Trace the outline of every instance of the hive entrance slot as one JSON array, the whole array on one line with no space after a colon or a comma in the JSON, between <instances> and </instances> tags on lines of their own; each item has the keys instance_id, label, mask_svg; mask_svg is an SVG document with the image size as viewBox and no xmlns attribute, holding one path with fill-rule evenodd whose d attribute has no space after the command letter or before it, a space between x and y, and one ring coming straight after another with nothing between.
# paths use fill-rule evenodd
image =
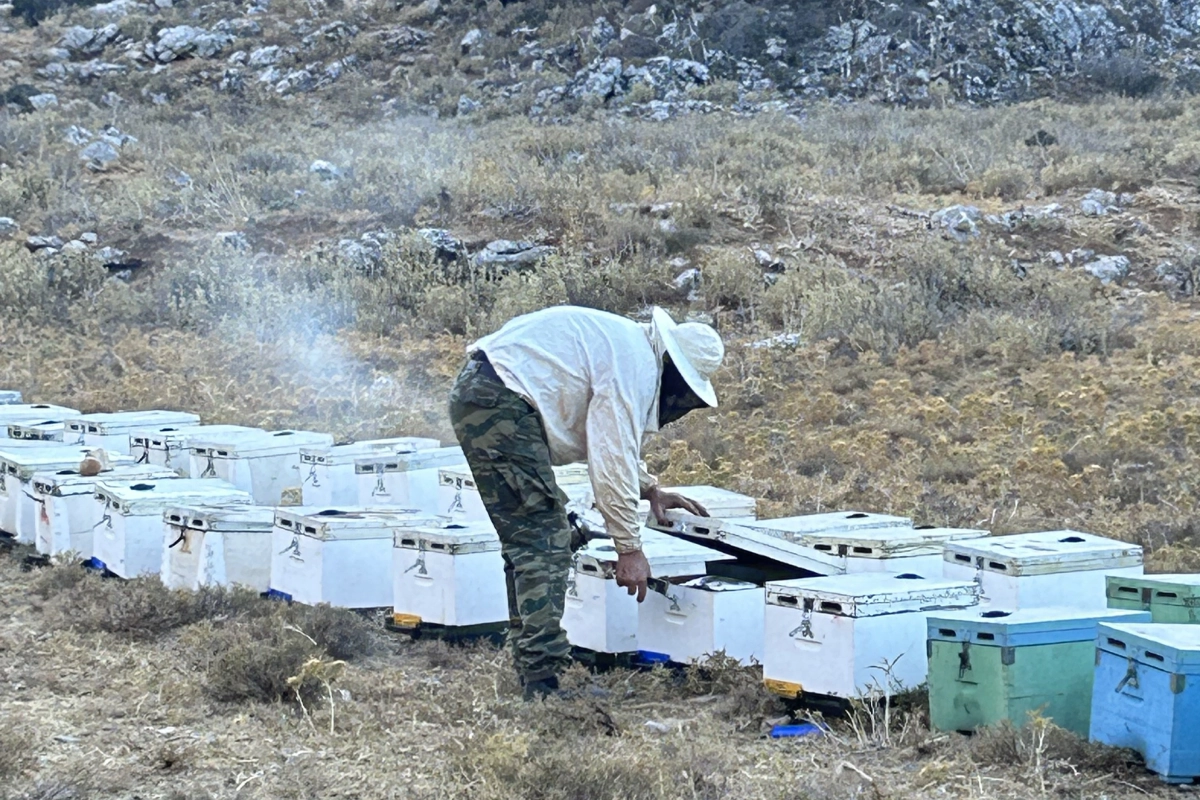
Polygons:
<instances>
[{"instance_id":1,"label":"hive entrance slot","mask_svg":"<svg viewBox=\"0 0 1200 800\"><path fill-rule=\"evenodd\" d=\"M1107 643L1111 646L1124 650L1126 647L1125 643L1120 640L1109 637L1107 637Z\"/></svg>"},{"instance_id":2,"label":"hive entrance slot","mask_svg":"<svg viewBox=\"0 0 1200 800\"><path fill-rule=\"evenodd\" d=\"M414 546L418 543L415 538L401 538L401 545L403 546L410 547Z\"/></svg>"},{"instance_id":3,"label":"hive entrance slot","mask_svg":"<svg viewBox=\"0 0 1200 800\"><path fill-rule=\"evenodd\" d=\"M939 631L939 635L946 637L952 638L956 637L956 631L952 629L940 628Z\"/></svg>"},{"instance_id":4,"label":"hive entrance slot","mask_svg":"<svg viewBox=\"0 0 1200 800\"><path fill-rule=\"evenodd\" d=\"M445 550L446 546L444 543L434 542L430 544L430 549L435 550Z\"/></svg>"},{"instance_id":5,"label":"hive entrance slot","mask_svg":"<svg viewBox=\"0 0 1200 800\"><path fill-rule=\"evenodd\" d=\"M1007 571L1007 567L1004 563L996 561L989 561L989 568L999 571Z\"/></svg>"},{"instance_id":6,"label":"hive entrance slot","mask_svg":"<svg viewBox=\"0 0 1200 800\"><path fill-rule=\"evenodd\" d=\"M919 526L914 526L914 530L928 530L935 529L935 526L931 525L917 525Z\"/></svg>"},{"instance_id":7,"label":"hive entrance slot","mask_svg":"<svg viewBox=\"0 0 1200 800\"><path fill-rule=\"evenodd\" d=\"M132 491L147 491L151 490L155 488L155 484L147 484L143 483L141 484L135 484L129 487Z\"/></svg>"},{"instance_id":8,"label":"hive entrance slot","mask_svg":"<svg viewBox=\"0 0 1200 800\"><path fill-rule=\"evenodd\" d=\"M853 552L857 554L870 554L873 552L873 548L861 546L853 546Z\"/></svg>"},{"instance_id":9,"label":"hive entrance slot","mask_svg":"<svg viewBox=\"0 0 1200 800\"><path fill-rule=\"evenodd\" d=\"M1177 592L1165 591L1160 591L1156 593L1156 597L1169 598L1177 598L1178 596Z\"/></svg>"},{"instance_id":10,"label":"hive entrance slot","mask_svg":"<svg viewBox=\"0 0 1200 800\"><path fill-rule=\"evenodd\" d=\"M49 405L39 404L37 405L32 406L32 408L37 409L48 409Z\"/></svg>"},{"instance_id":11,"label":"hive entrance slot","mask_svg":"<svg viewBox=\"0 0 1200 800\"><path fill-rule=\"evenodd\" d=\"M1117 590L1118 592L1131 593L1137 593L1138 590L1134 587L1124 586L1119 586Z\"/></svg>"},{"instance_id":12,"label":"hive entrance slot","mask_svg":"<svg viewBox=\"0 0 1200 800\"><path fill-rule=\"evenodd\" d=\"M1059 540L1060 543L1081 543L1085 541L1082 537L1074 536L1070 536Z\"/></svg>"},{"instance_id":13,"label":"hive entrance slot","mask_svg":"<svg viewBox=\"0 0 1200 800\"><path fill-rule=\"evenodd\" d=\"M1012 612L997 610L990 611L982 612L981 616L985 618L999 618L1009 616Z\"/></svg>"},{"instance_id":14,"label":"hive entrance slot","mask_svg":"<svg viewBox=\"0 0 1200 800\"><path fill-rule=\"evenodd\" d=\"M896 579L905 580L924 580L923 576L917 574L911 573L904 573L896 576Z\"/></svg>"},{"instance_id":15,"label":"hive entrance slot","mask_svg":"<svg viewBox=\"0 0 1200 800\"><path fill-rule=\"evenodd\" d=\"M841 604L839 603L828 601L822 601L820 605L820 609L822 612L835 613L842 613L843 609Z\"/></svg>"},{"instance_id":16,"label":"hive entrance slot","mask_svg":"<svg viewBox=\"0 0 1200 800\"><path fill-rule=\"evenodd\" d=\"M846 519L856 519L867 518L868 514L861 512L857 512L845 516Z\"/></svg>"},{"instance_id":17,"label":"hive entrance slot","mask_svg":"<svg viewBox=\"0 0 1200 800\"><path fill-rule=\"evenodd\" d=\"M1160 662L1164 662L1165 660L1163 656L1156 653L1150 651L1146 651L1145 654L1150 659Z\"/></svg>"},{"instance_id":18,"label":"hive entrance slot","mask_svg":"<svg viewBox=\"0 0 1200 800\"><path fill-rule=\"evenodd\" d=\"M977 634L977 638L982 641L995 641L995 635L991 633L980 632Z\"/></svg>"},{"instance_id":19,"label":"hive entrance slot","mask_svg":"<svg viewBox=\"0 0 1200 800\"><path fill-rule=\"evenodd\" d=\"M62 475L72 475L77 474L75 470L66 469L68 470L60 470L55 474Z\"/></svg>"},{"instance_id":20,"label":"hive entrance slot","mask_svg":"<svg viewBox=\"0 0 1200 800\"><path fill-rule=\"evenodd\" d=\"M971 559L969 556L962 554L955 554L955 559L956 561L969 563Z\"/></svg>"},{"instance_id":21,"label":"hive entrance slot","mask_svg":"<svg viewBox=\"0 0 1200 800\"><path fill-rule=\"evenodd\" d=\"M778 597L779 603L792 606L797 606L798 602L796 598L792 596L784 596L782 595Z\"/></svg>"}]
</instances>

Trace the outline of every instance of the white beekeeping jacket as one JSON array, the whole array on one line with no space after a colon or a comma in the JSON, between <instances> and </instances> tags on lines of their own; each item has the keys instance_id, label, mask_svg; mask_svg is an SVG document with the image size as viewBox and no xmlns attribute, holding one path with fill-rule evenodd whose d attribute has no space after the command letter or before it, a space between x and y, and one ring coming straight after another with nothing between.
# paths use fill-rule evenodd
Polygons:
<instances>
[{"instance_id":1,"label":"white beekeeping jacket","mask_svg":"<svg viewBox=\"0 0 1200 800\"><path fill-rule=\"evenodd\" d=\"M587 461L596 504L619 553L640 549L638 504L644 489L657 483L646 471L639 455L646 432L658 431L658 399L663 361L651 326L598 310L559 305L516 318L497 331L468 346L468 354L482 349L505 385L528 401L542 416L554 466Z\"/></svg>"}]
</instances>

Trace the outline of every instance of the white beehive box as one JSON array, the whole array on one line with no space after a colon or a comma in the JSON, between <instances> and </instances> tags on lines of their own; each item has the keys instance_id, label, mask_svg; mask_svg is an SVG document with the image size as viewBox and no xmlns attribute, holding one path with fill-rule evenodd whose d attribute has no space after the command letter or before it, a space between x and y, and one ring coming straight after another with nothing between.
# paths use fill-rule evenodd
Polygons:
<instances>
[{"instance_id":1,"label":"white beehive box","mask_svg":"<svg viewBox=\"0 0 1200 800\"><path fill-rule=\"evenodd\" d=\"M111 469L93 476L82 476L75 468L34 474L30 483L36 506L35 515L35 539L38 552L47 555L57 555L73 551L82 560L90 560L93 555L93 534L102 517L102 507L94 499L94 485L101 481L159 481L175 477L171 471L158 467L134 464L118 464Z\"/></svg>"},{"instance_id":2,"label":"white beehive box","mask_svg":"<svg viewBox=\"0 0 1200 800\"><path fill-rule=\"evenodd\" d=\"M8 439L22 441L63 442L66 429L66 420L59 420L47 419L45 420L9 424L7 429Z\"/></svg>"},{"instance_id":3,"label":"white beehive box","mask_svg":"<svg viewBox=\"0 0 1200 800\"><path fill-rule=\"evenodd\" d=\"M162 410L147 410L90 414L77 417L68 421L64 441L107 450L115 453L130 454L130 432L150 427L199 425L200 417L194 413Z\"/></svg>"},{"instance_id":4,"label":"white beehive box","mask_svg":"<svg viewBox=\"0 0 1200 800\"><path fill-rule=\"evenodd\" d=\"M719 652L746 665L761 663L763 655L764 588L749 582L714 576L681 576L666 578L653 578L645 601L638 607L638 652L678 663L693 663L704 660Z\"/></svg>"},{"instance_id":5,"label":"white beehive box","mask_svg":"<svg viewBox=\"0 0 1200 800\"><path fill-rule=\"evenodd\" d=\"M1063 530L990 537L985 539L946 543L942 575L949 578L977 581L981 588L981 604L1005 610L1053 606L1063 606L1084 609L1102 609L1107 607L1107 576L1141 576L1143 572L1143 548L1128 543L1070 530Z\"/></svg>"},{"instance_id":6,"label":"white beehive box","mask_svg":"<svg viewBox=\"0 0 1200 800\"><path fill-rule=\"evenodd\" d=\"M943 528L908 528L897 527L871 529L845 533L829 532L805 534L800 538L803 544L817 551L838 556L843 573L852 574L868 572L914 572L919 574L940 576L942 572L943 552L947 542L980 539L990 535L986 530Z\"/></svg>"},{"instance_id":7,"label":"white beehive box","mask_svg":"<svg viewBox=\"0 0 1200 800\"><path fill-rule=\"evenodd\" d=\"M286 430L244 434L236 433L207 440L196 440L191 443L191 475L198 477L217 477L251 494L256 505L280 505L285 490L299 488L302 480L300 473L300 448L331 446L334 438L328 434L303 431ZM195 471L198 464L202 465L199 472Z\"/></svg>"},{"instance_id":8,"label":"white beehive box","mask_svg":"<svg viewBox=\"0 0 1200 800\"><path fill-rule=\"evenodd\" d=\"M490 523L461 524L456 521L440 524L427 524L395 531L392 550L393 618L396 626L408 628L430 625L460 628L503 624L509 621L506 581L499 539Z\"/></svg>"},{"instance_id":9,"label":"white beehive box","mask_svg":"<svg viewBox=\"0 0 1200 800\"><path fill-rule=\"evenodd\" d=\"M60 421L78 417L82 414L79 410L48 404L2 404L0 408L0 438L7 438L9 425L19 425L30 424L47 421Z\"/></svg>"},{"instance_id":10,"label":"white beehive box","mask_svg":"<svg viewBox=\"0 0 1200 800\"><path fill-rule=\"evenodd\" d=\"M178 426L166 425L134 430L130 432L130 455L138 462L169 468L181 477L200 477L191 475L191 442L234 434L266 433L263 429L234 425L208 425Z\"/></svg>"},{"instance_id":11,"label":"white beehive box","mask_svg":"<svg viewBox=\"0 0 1200 800\"><path fill-rule=\"evenodd\" d=\"M814 576L840 574L845 570L843 560L834 554L819 551L801 544L802 536L789 528L805 529L818 523L801 517L761 521L740 519L728 520L697 516L674 510L667 513L671 524L662 526L654 520L648 523L651 527L669 529L672 534L703 544L708 544L724 551L751 555L807 572ZM809 515L813 517L830 517L827 524L834 524L841 515Z\"/></svg>"},{"instance_id":12,"label":"white beehive box","mask_svg":"<svg viewBox=\"0 0 1200 800\"><path fill-rule=\"evenodd\" d=\"M35 542L36 504L33 500L29 483L35 473L77 468L88 453L90 448L51 442L42 443L13 440L0 449L0 530L13 536L20 542L30 544Z\"/></svg>"},{"instance_id":13,"label":"white beehive box","mask_svg":"<svg viewBox=\"0 0 1200 800\"><path fill-rule=\"evenodd\" d=\"M438 512L461 524L490 523L490 517L483 503L469 467L465 465L438 469ZM568 498L567 510L581 513L592 507L594 498L586 464L574 464L553 468L555 482Z\"/></svg>"},{"instance_id":14,"label":"white beehive box","mask_svg":"<svg viewBox=\"0 0 1200 800\"><path fill-rule=\"evenodd\" d=\"M399 437L386 439L371 440L317 448L302 448L300 455L303 501L304 506L337 506L356 505L359 501L359 489L354 467L356 458L367 456L382 456L436 449L440 447L440 442L435 439L419 437Z\"/></svg>"},{"instance_id":15,"label":"white beehive box","mask_svg":"<svg viewBox=\"0 0 1200 800\"><path fill-rule=\"evenodd\" d=\"M773 692L794 698L801 692L841 698L862 698L875 691L887 693L918 687L927 676L927 616L931 612L972 607L978 604L978 588L974 582L925 577L911 573L863 573L767 583L764 681Z\"/></svg>"},{"instance_id":16,"label":"white beehive box","mask_svg":"<svg viewBox=\"0 0 1200 800\"><path fill-rule=\"evenodd\" d=\"M466 462L461 447L451 446L394 455L356 457L354 467L358 489L358 504L362 506L401 506L432 514L439 513L439 470L446 467L464 466Z\"/></svg>"},{"instance_id":17,"label":"white beehive box","mask_svg":"<svg viewBox=\"0 0 1200 800\"><path fill-rule=\"evenodd\" d=\"M0 390L0 405L12 405L21 404L23 401L23 397L21 392L16 390Z\"/></svg>"},{"instance_id":18,"label":"white beehive box","mask_svg":"<svg viewBox=\"0 0 1200 800\"><path fill-rule=\"evenodd\" d=\"M617 552L610 539L596 539L576 553L568 581L562 625L572 645L599 653L632 653L638 649L638 603L628 590L617 585L615 575ZM733 560L733 556L652 530L644 528L641 532L642 548L651 568L651 575L657 578L706 574L708 563Z\"/></svg>"},{"instance_id":19,"label":"white beehive box","mask_svg":"<svg viewBox=\"0 0 1200 800\"><path fill-rule=\"evenodd\" d=\"M166 508L187 505L249 505L252 497L224 481L211 479L184 479L178 477L159 481L115 482L97 482L93 498L102 506L101 522L97 525L93 539L93 564L126 579L144 575L157 575L161 573L164 546L163 513Z\"/></svg>"},{"instance_id":20,"label":"white beehive box","mask_svg":"<svg viewBox=\"0 0 1200 800\"><path fill-rule=\"evenodd\" d=\"M402 508L360 508L322 509L301 507L277 510L272 536L271 576L269 593L273 596L309 605L324 603L347 608L380 608L393 606L392 553L395 530L434 522L430 514Z\"/></svg>"},{"instance_id":21,"label":"white beehive box","mask_svg":"<svg viewBox=\"0 0 1200 800\"><path fill-rule=\"evenodd\" d=\"M194 590L207 586L242 586L264 594L269 588L272 536L276 508L265 506L234 505L230 506L187 506L167 508L163 513L163 528L165 536L161 577L167 588Z\"/></svg>"}]
</instances>

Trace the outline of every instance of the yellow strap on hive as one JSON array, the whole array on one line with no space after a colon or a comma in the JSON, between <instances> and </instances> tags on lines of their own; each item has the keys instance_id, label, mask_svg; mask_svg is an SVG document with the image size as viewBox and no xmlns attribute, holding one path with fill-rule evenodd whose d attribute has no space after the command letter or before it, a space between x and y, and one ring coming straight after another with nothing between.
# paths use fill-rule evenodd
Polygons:
<instances>
[{"instance_id":1,"label":"yellow strap on hive","mask_svg":"<svg viewBox=\"0 0 1200 800\"><path fill-rule=\"evenodd\" d=\"M794 699L798 697L804 692L801 684L773 679L764 679L764 685L767 690L775 694L788 698Z\"/></svg>"},{"instance_id":2,"label":"yellow strap on hive","mask_svg":"<svg viewBox=\"0 0 1200 800\"><path fill-rule=\"evenodd\" d=\"M419 616L409 614L393 613L393 622L397 627L410 628L416 628L420 626L421 620Z\"/></svg>"}]
</instances>

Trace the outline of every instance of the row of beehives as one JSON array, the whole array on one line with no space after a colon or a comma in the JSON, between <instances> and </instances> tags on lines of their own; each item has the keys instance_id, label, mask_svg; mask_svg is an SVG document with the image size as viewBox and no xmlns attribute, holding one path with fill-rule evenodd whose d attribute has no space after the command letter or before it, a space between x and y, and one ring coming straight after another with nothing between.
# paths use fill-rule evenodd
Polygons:
<instances>
[{"instance_id":1,"label":"row of beehives","mask_svg":"<svg viewBox=\"0 0 1200 800\"><path fill-rule=\"evenodd\" d=\"M1196 673L1197 629L1144 624L1144 614L1104 610L1133 589L1144 593L1141 549L1071 530L991 538L985 531L917 528L904 518L855 511L758 521L753 498L709 487L687 487L714 515L703 519L672 511L670 523L643 529L644 547L656 577L648 600L640 606L615 584L612 544L601 538L576 555L568 584L564 625L574 646L602 653L638 653L646 660L692 662L721 651L746 663L761 662L767 687L786 696L819 694L849 699L929 683L931 722L945 730L982 726L1036 706L1060 724L1104 742L1138 747L1157 771L1174 778L1200 772L1174 742L1176 714L1196 707L1184 675ZM336 446L323 434L199 425L196 416L157 412L73 417L58 409L64 420L26 419L7 428L13 439L1 448L0 527L50 554L71 550L124 577L157 572L172 587L238 583L299 602L391 608L401 627L504 628L508 615L500 546L458 451L426 439L400 439ZM556 470L575 507L597 527L585 468ZM110 471L84 478L75 467L83 453L99 446L117 455ZM301 485L302 508L279 507L284 489ZM1139 730L1147 705L1156 706L1155 725ZM1155 734L1167 719L1168 740Z\"/></svg>"}]
</instances>

